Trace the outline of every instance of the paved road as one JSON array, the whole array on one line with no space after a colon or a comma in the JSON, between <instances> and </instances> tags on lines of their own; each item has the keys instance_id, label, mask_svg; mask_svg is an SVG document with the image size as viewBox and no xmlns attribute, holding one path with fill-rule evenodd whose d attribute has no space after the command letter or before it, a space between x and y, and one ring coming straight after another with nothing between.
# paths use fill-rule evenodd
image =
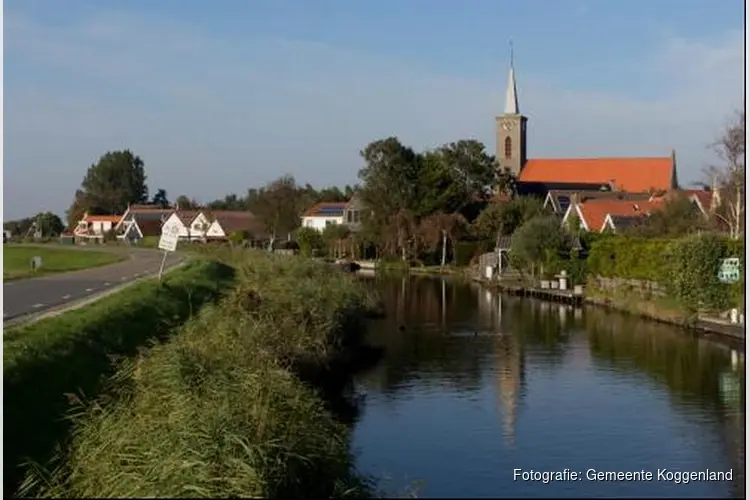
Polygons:
<instances>
[{"instance_id":1,"label":"paved road","mask_svg":"<svg viewBox=\"0 0 750 500\"><path fill-rule=\"evenodd\" d=\"M128 260L107 266L4 283L3 311L5 320L29 314L35 314L81 300L91 298L112 288L148 275L158 273L163 253L154 250L133 249L125 251L130 256ZM182 255L170 254L166 262L165 269L174 266L183 260Z\"/></svg>"}]
</instances>

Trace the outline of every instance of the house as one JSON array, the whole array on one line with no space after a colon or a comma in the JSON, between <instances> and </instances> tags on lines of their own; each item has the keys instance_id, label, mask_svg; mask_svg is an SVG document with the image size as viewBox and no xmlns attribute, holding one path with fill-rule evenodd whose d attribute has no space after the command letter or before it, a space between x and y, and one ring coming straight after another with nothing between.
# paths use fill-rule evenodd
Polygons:
<instances>
[{"instance_id":1,"label":"house","mask_svg":"<svg viewBox=\"0 0 750 500\"><path fill-rule=\"evenodd\" d=\"M123 216L119 215L93 215L85 213L77 225L73 232L76 241L80 242L91 241L102 242L107 234L117 226Z\"/></svg>"},{"instance_id":2,"label":"house","mask_svg":"<svg viewBox=\"0 0 750 500\"><path fill-rule=\"evenodd\" d=\"M562 220L562 224L566 225L571 224L573 219L578 219L581 229L590 232L603 232L606 228L617 229L617 223L628 220L627 224L632 224L641 218L660 208L663 204L663 199L635 200L607 199L596 198L570 204Z\"/></svg>"},{"instance_id":3,"label":"house","mask_svg":"<svg viewBox=\"0 0 750 500\"><path fill-rule=\"evenodd\" d=\"M203 241L206 236L206 232L209 227L210 223L209 219L203 212L194 210L175 210L167 217L162 226L162 231L171 230L173 226L177 228L178 239L192 241Z\"/></svg>"},{"instance_id":4,"label":"house","mask_svg":"<svg viewBox=\"0 0 750 500\"><path fill-rule=\"evenodd\" d=\"M344 208L343 222L350 230L355 232L361 230L362 215L365 208L364 204L358 195L354 195L346 204Z\"/></svg>"},{"instance_id":5,"label":"house","mask_svg":"<svg viewBox=\"0 0 750 500\"><path fill-rule=\"evenodd\" d=\"M161 232L161 225L171 214L174 210L170 208L164 208L158 205L146 204L134 204L129 206L114 229L118 239L125 240L127 234L127 241L134 242L138 241L140 238L148 236L160 236ZM150 234L158 224L159 230L157 234ZM138 229L130 228L134 224L138 224Z\"/></svg>"},{"instance_id":6,"label":"house","mask_svg":"<svg viewBox=\"0 0 750 500\"><path fill-rule=\"evenodd\" d=\"M205 239L210 240L227 240L232 233L241 232L245 233L246 237L253 242L261 242L268 239L267 233L261 221L253 214L247 211L214 211L206 214L207 219L211 221L208 226L205 232Z\"/></svg>"},{"instance_id":7,"label":"house","mask_svg":"<svg viewBox=\"0 0 750 500\"><path fill-rule=\"evenodd\" d=\"M359 214L359 211L354 209L347 211L348 202L322 202L316 204L305 212L302 216L302 227L312 228L322 232L328 226L334 224L343 224L345 219L345 210L353 218L355 212ZM359 215L356 216L359 222Z\"/></svg>"},{"instance_id":8,"label":"house","mask_svg":"<svg viewBox=\"0 0 750 500\"><path fill-rule=\"evenodd\" d=\"M566 158L527 159L527 132L528 118L520 113L513 64L511 63L506 94L504 113L496 118L496 158L501 168L513 174L517 180L517 193L524 195L546 196L549 191L563 189L582 191L597 191L604 190L639 193L667 192L678 188L676 168L676 154L674 150L668 155L653 157Z\"/></svg>"}]
</instances>

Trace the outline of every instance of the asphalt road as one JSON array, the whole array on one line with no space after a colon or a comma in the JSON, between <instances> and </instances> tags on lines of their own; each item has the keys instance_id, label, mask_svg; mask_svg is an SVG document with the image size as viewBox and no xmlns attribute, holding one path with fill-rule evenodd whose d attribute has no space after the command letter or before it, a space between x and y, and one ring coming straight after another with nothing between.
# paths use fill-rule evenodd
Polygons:
<instances>
[{"instance_id":1,"label":"asphalt road","mask_svg":"<svg viewBox=\"0 0 750 500\"><path fill-rule=\"evenodd\" d=\"M124 251L129 255L129 259L115 264L95 268L4 283L3 312L5 321L29 314L35 314L65 306L81 300L92 298L112 288L151 274L157 274L164 254L156 250L134 249ZM184 257L170 252L165 265L165 270L181 262Z\"/></svg>"}]
</instances>

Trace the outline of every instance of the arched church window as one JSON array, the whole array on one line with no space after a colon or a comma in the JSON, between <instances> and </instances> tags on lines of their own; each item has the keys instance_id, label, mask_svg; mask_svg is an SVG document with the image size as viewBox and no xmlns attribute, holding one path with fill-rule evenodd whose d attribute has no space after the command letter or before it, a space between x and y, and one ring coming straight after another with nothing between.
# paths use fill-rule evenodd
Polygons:
<instances>
[{"instance_id":1,"label":"arched church window","mask_svg":"<svg viewBox=\"0 0 750 500\"><path fill-rule=\"evenodd\" d=\"M504 145L504 149L505 157L506 159L510 159L512 156L512 141L510 137L506 137Z\"/></svg>"}]
</instances>

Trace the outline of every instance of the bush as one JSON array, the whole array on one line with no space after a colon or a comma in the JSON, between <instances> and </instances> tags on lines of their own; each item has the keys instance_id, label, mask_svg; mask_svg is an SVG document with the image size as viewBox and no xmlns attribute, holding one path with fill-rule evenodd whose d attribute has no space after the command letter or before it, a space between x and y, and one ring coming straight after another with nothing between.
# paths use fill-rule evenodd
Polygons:
<instances>
[{"instance_id":1,"label":"bush","mask_svg":"<svg viewBox=\"0 0 750 500\"><path fill-rule=\"evenodd\" d=\"M55 441L65 435L69 424L61 419L68 406L65 395L81 392L86 395L97 394L101 376L112 372L111 356L131 356L151 339L164 337L206 302L217 298L232 278L233 270L218 263L202 262L174 271L166 276L161 286L154 280L136 284L121 292L102 299L87 307L5 332L3 346L5 448L4 453L5 493L12 495L19 479L18 465L28 457L34 460L45 460L49 455Z\"/></svg>"},{"instance_id":2,"label":"bush","mask_svg":"<svg viewBox=\"0 0 750 500\"><path fill-rule=\"evenodd\" d=\"M228 234L228 239L230 243L237 245L241 244L249 238L249 233L246 231L235 231Z\"/></svg>"},{"instance_id":3,"label":"bush","mask_svg":"<svg viewBox=\"0 0 750 500\"><path fill-rule=\"evenodd\" d=\"M567 256L570 251L570 238L568 233L562 228L558 219L551 216L536 216L525 223L514 233L511 245L510 254L511 265L521 271L529 269L533 266L542 265L545 276L550 276L560 271L563 266L563 256Z\"/></svg>"},{"instance_id":4,"label":"bush","mask_svg":"<svg viewBox=\"0 0 750 500\"><path fill-rule=\"evenodd\" d=\"M235 497L296 498L369 496L369 483L354 473L346 428L332 419L315 393L292 374L302 360L324 360L363 332L361 321L371 299L362 285L346 275L314 261L248 251L232 256L242 280L226 300L203 311L168 342L154 348L135 361L125 363L113 379L121 388L113 401L102 400L83 409L75 420L76 432L63 462L49 474L31 470L24 492L43 496L110 497Z\"/></svg>"},{"instance_id":5,"label":"bush","mask_svg":"<svg viewBox=\"0 0 750 500\"><path fill-rule=\"evenodd\" d=\"M313 228L303 227L298 230L296 234L296 239L299 246L300 252L303 256L311 257L318 252L322 251L325 247L325 242L321 232Z\"/></svg>"}]
</instances>

